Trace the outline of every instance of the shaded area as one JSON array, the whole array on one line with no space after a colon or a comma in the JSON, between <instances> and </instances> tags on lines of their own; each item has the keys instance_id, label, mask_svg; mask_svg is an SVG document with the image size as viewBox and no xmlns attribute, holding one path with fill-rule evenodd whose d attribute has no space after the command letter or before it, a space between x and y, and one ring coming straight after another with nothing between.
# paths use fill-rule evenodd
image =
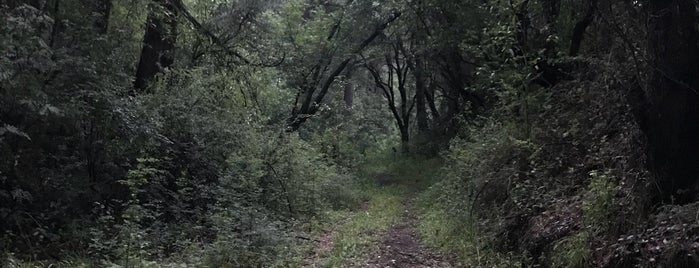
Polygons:
<instances>
[{"instance_id":1,"label":"shaded area","mask_svg":"<svg viewBox=\"0 0 699 268\"><path fill-rule=\"evenodd\" d=\"M404 200L404 212L398 223L394 224L388 232L376 251L369 255L364 267L384 268L387 267L417 267L421 268L434 267L454 267L444 259L445 258L437 254L423 244L416 229L417 220L413 199Z\"/></svg>"}]
</instances>

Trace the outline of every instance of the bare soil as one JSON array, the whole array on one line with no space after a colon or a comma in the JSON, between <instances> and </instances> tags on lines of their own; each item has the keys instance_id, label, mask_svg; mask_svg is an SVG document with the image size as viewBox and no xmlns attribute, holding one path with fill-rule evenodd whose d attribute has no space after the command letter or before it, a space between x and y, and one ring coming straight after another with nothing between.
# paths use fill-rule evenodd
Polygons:
<instances>
[{"instance_id":1,"label":"bare soil","mask_svg":"<svg viewBox=\"0 0 699 268\"><path fill-rule=\"evenodd\" d=\"M362 267L379 268L447 268L454 267L441 256L436 254L422 243L416 228L417 223L416 214L412 200L407 200L404 204L404 211L401 220L389 229L384 239L375 251L371 253L365 263Z\"/></svg>"},{"instance_id":2,"label":"bare soil","mask_svg":"<svg viewBox=\"0 0 699 268\"><path fill-rule=\"evenodd\" d=\"M323 257L331 251L332 251L334 245L334 241L337 233L333 230L325 233L317 240L315 241L317 244L316 248L313 250L313 254L305 259L302 267L318 267L319 264L323 262Z\"/></svg>"}]
</instances>

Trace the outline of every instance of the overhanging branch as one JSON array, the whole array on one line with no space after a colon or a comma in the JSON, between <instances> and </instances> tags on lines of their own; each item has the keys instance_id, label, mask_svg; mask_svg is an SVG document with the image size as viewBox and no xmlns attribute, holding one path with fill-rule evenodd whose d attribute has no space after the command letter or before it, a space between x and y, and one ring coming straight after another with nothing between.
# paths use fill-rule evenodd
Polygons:
<instances>
[{"instance_id":1,"label":"overhanging branch","mask_svg":"<svg viewBox=\"0 0 699 268\"><path fill-rule=\"evenodd\" d=\"M250 64L249 60L236 51L227 46L221 39L210 30L200 23L188 10L182 0L175 0L176 7L180 10L185 18L198 30L203 34L209 38L212 42L220 47L228 54L237 58L241 60L246 64Z\"/></svg>"},{"instance_id":2,"label":"overhanging branch","mask_svg":"<svg viewBox=\"0 0 699 268\"><path fill-rule=\"evenodd\" d=\"M402 13L398 11L394 11L388 19L381 24L377 26L370 36L363 40L353 52L353 54L344 59L329 75L322 83L319 81L315 84L306 88L307 91L305 96L304 105L299 109L294 108L292 115L288 120L287 129L289 131L295 131L307 120L309 116L315 114L318 110L318 108L323 99L336 79L345 69L354 58L371 44L389 25L400 17ZM314 92L318 87L320 85L320 90L317 95L314 96Z\"/></svg>"}]
</instances>

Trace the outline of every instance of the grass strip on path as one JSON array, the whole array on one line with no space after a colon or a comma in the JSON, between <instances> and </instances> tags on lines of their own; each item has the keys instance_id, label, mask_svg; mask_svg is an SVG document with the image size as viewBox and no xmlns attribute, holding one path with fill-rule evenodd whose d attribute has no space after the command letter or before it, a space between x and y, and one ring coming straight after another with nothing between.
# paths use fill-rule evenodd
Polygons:
<instances>
[{"instance_id":1,"label":"grass strip on path","mask_svg":"<svg viewBox=\"0 0 699 268\"><path fill-rule=\"evenodd\" d=\"M403 194L405 191L402 187L394 186L386 186L386 187L371 189L367 193L369 199L366 204L366 209L354 211L337 211L332 213L330 221L336 224L336 234L332 249L324 266L329 267L353 267L362 260L363 256L370 250L377 247L387 229L400 218L401 214Z\"/></svg>"}]
</instances>

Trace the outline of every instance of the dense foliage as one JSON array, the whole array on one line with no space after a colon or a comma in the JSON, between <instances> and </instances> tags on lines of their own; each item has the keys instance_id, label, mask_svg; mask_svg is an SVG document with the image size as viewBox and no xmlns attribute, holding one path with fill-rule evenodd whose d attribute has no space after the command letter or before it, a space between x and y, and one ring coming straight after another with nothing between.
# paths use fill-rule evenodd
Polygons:
<instances>
[{"instance_id":1,"label":"dense foliage","mask_svg":"<svg viewBox=\"0 0 699 268\"><path fill-rule=\"evenodd\" d=\"M386 227L399 214L400 194L413 193L401 187L374 189L391 183L387 174L410 179L408 188L418 189L419 229L428 244L466 266L617 267L693 267L699 262L697 210L699 142L699 51L696 4L694 0L513 0L509 1L433 0L209 0L2 0L0 4L0 244L3 266L171 267L304 267L318 241L315 237L345 213L366 210L342 228L353 237L339 237L327 266L347 266L346 259L365 253L368 226Z\"/></svg>"}]
</instances>

